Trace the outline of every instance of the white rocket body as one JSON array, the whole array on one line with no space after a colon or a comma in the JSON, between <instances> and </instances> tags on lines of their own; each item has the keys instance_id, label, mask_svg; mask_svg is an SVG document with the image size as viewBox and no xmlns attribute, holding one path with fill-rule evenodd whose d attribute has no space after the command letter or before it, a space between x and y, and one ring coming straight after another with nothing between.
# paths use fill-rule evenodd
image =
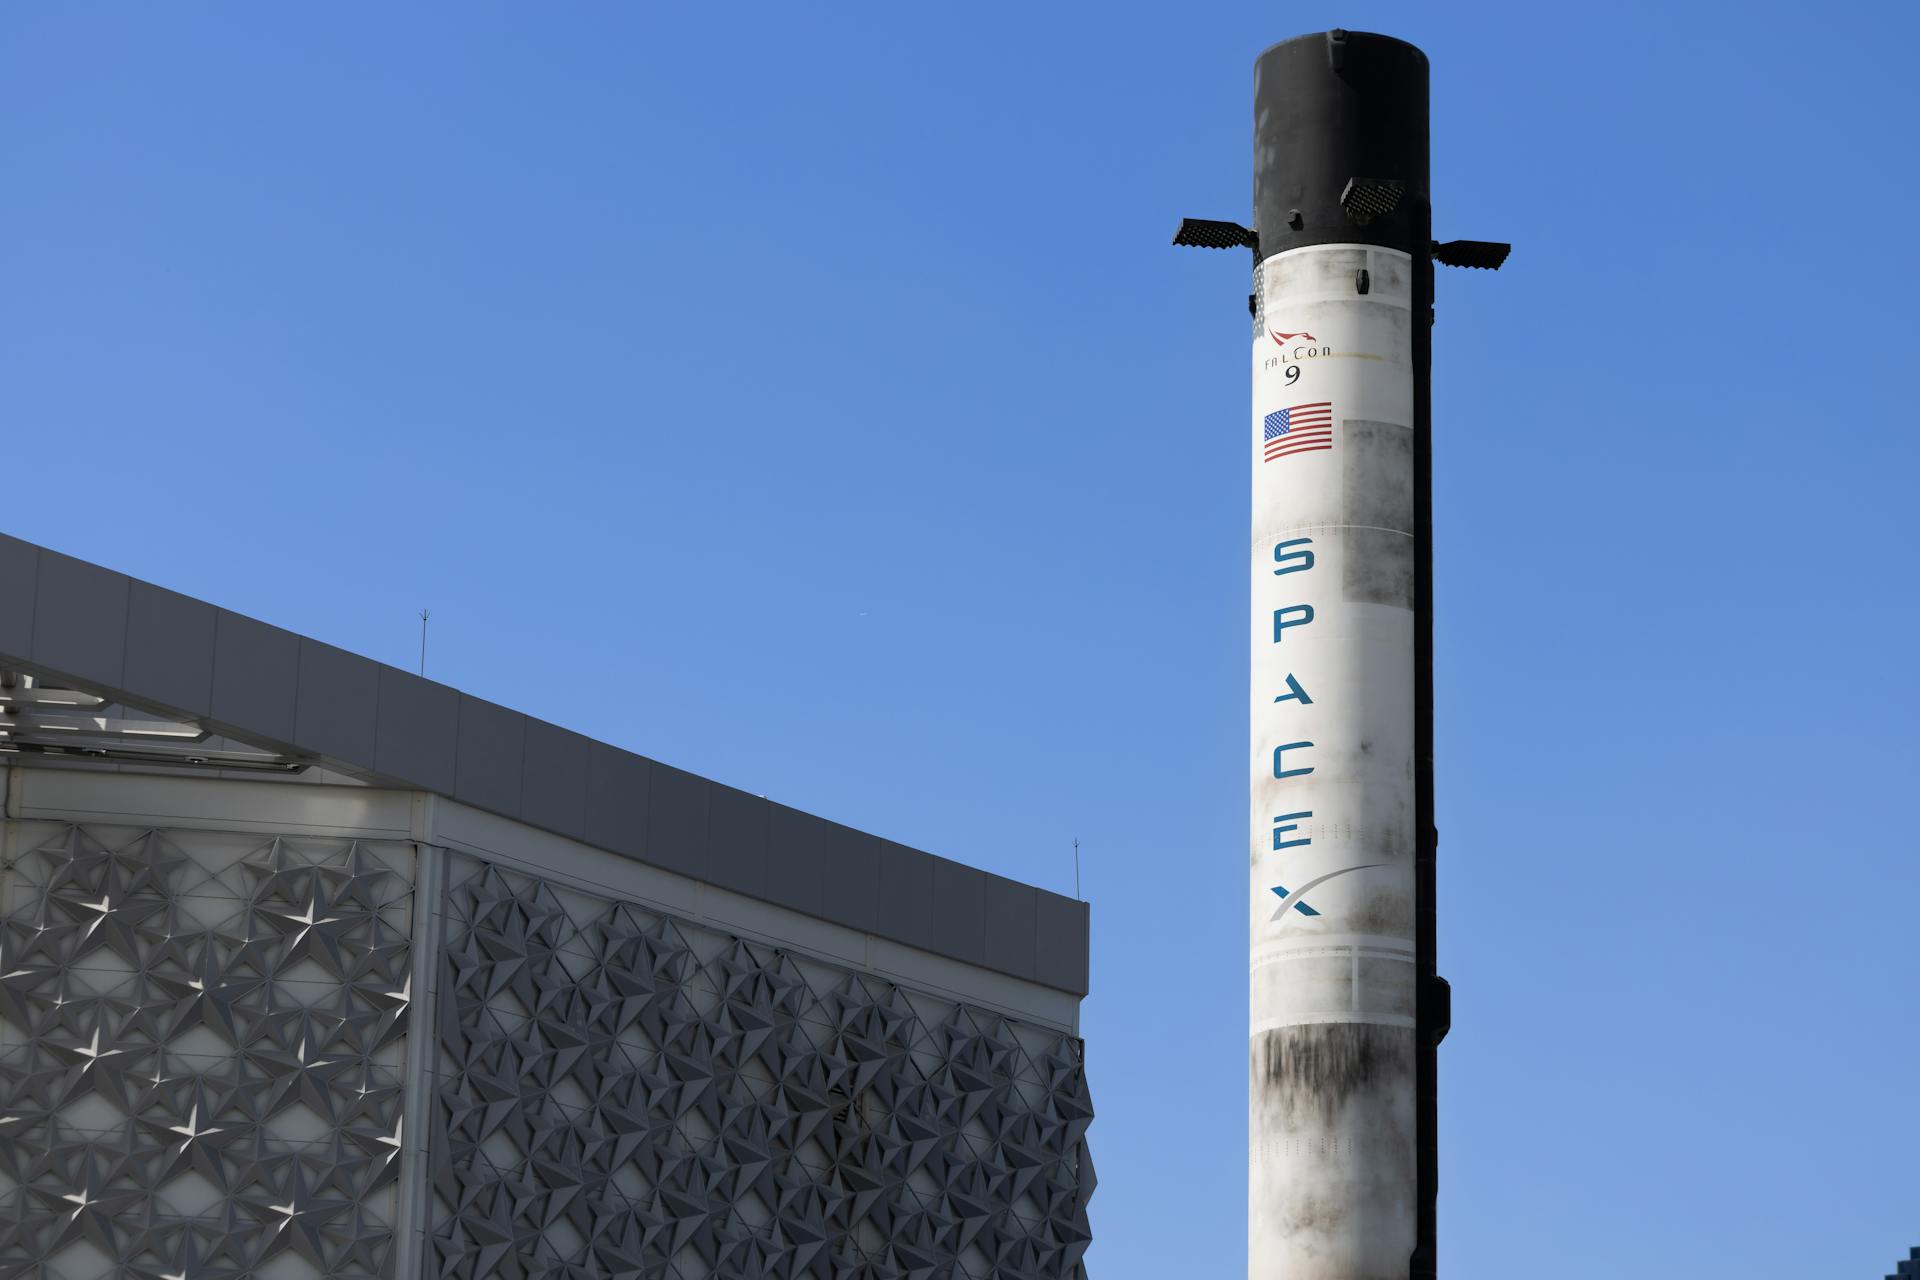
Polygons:
<instances>
[{"instance_id":1,"label":"white rocket body","mask_svg":"<svg viewBox=\"0 0 1920 1280\"><path fill-rule=\"evenodd\" d=\"M1319 245L1280 252L1261 263L1253 353L1251 630L1249 1280L1406 1280L1417 1239L1415 876L1415 405L1413 261L1406 253L1367 245Z\"/></svg>"}]
</instances>

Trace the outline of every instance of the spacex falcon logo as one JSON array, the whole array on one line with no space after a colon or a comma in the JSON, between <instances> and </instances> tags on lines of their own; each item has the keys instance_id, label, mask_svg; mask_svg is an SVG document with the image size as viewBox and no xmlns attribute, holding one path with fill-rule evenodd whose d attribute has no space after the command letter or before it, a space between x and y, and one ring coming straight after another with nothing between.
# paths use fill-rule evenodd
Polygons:
<instances>
[{"instance_id":1,"label":"spacex falcon logo","mask_svg":"<svg viewBox=\"0 0 1920 1280\"><path fill-rule=\"evenodd\" d=\"M1283 899L1270 918L1273 922L1280 920L1289 908L1307 917L1317 916L1321 913L1303 901L1307 892L1328 881L1351 872L1373 868L1384 864L1364 864L1337 870L1312 879L1296 890L1290 891L1283 886L1273 886L1270 891Z\"/></svg>"},{"instance_id":2,"label":"spacex falcon logo","mask_svg":"<svg viewBox=\"0 0 1920 1280\"><path fill-rule=\"evenodd\" d=\"M1264 368L1271 369L1281 366L1295 366L1301 362L1333 355L1331 346L1323 344L1314 334L1306 331L1292 332L1268 329L1268 333L1278 350L1264 358ZM1297 367L1288 371L1287 381L1290 386L1299 379L1300 371Z\"/></svg>"}]
</instances>

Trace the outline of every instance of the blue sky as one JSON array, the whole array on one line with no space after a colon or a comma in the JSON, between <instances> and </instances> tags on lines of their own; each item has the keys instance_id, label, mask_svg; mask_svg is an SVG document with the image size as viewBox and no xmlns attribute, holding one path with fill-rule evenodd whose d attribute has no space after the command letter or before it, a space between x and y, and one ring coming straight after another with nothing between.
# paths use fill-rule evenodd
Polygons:
<instances>
[{"instance_id":1,"label":"blue sky","mask_svg":"<svg viewBox=\"0 0 1920 1280\"><path fill-rule=\"evenodd\" d=\"M1883 4L1013 6L556 5L21 6L0 13L0 436L8 447L5 530L404 666L416 661L417 611L432 609L432 677L829 817L1069 893L1078 836L1096 932L1085 1026L1096 1105L1095 1277L1235 1276L1244 1259L1245 261L1166 245L1179 217L1247 215L1251 58L1270 41L1335 25L1400 34L1432 56L1436 232L1516 242L1508 269L1441 279L1435 379L1442 965L1457 995L1443 1062L1443 1266L1466 1277L1877 1277L1920 1236L1920 985L1914 574L1914 7Z\"/></svg>"}]
</instances>

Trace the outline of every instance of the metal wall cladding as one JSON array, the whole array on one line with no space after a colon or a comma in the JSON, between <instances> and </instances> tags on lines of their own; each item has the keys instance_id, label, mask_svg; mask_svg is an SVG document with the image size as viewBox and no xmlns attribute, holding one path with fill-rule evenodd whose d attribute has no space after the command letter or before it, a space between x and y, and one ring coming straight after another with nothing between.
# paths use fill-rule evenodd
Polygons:
<instances>
[{"instance_id":1,"label":"metal wall cladding","mask_svg":"<svg viewBox=\"0 0 1920 1280\"><path fill-rule=\"evenodd\" d=\"M393 1274L407 1028L414 849L412 844L26 822L5 824L8 861L0 939L0 1274L82 1280L98 1277L385 1276Z\"/></svg>"},{"instance_id":2,"label":"metal wall cladding","mask_svg":"<svg viewBox=\"0 0 1920 1280\"><path fill-rule=\"evenodd\" d=\"M682 1280L712 1277L1017 1280L1082 1276L1094 1179L1085 1139L1092 1114L1078 1039L658 913L459 856L451 861L439 984L428 1274L449 1278L622 1276Z\"/></svg>"},{"instance_id":3,"label":"metal wall cladding","mask_svg":"<svg viewBox=\"0 0 1920 1280\"><path fill-rule=\"evenodd\" d=\"M7 821L0 940L0 1276L189 1278L620 1277L1025 1278L1081 1277L1094 1179L1085 1139L1092 1116L1078 1038L643 908L414 843ZM438 932L433 1045L408 1034L415 930ZM450 889L416 920L413 891L426 858ZM424 1154L403 1105L410 1092L426 1103Z\"/></svg>"}]
</instances>

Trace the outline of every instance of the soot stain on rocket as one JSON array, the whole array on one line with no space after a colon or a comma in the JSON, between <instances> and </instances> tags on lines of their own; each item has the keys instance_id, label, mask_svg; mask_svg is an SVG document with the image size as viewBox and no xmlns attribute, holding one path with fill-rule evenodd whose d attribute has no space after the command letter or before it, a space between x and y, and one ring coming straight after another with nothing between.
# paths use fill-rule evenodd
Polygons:
<instances>
[{"instance_id":1,"label":"soot stain on rocket","mask_svg":"<svg viewBox=\"0 0 1920 1280\"><path fill-rule=\"evenodd\" d=\"M1285 1117L1314 1109L1331 1119L1356 1092L1411 1076L1414 1069L1413 1038L1411 1029L1363 1023L1322 1023L1275 1028L1261 1033L1254 1047L1253 1074L1261 1099Z\"/></svg>"},{"instance_id":2,"label":"soot stain on rocket","mask_svg":"<svg viewBox=\"0 0 1920 1280\"><path fill-rule=\"evenodd\" d=\"M1343 571L1343 600L1412 608L1416 567L1412 539L1414 516L1412 497L1412 431L1405 426L1356 418L1342 420L1343 448L1343 521L1349 543Z\"/></svg>"},{"instance_id":3,"label":"soot stain on rocket","mask_svg":"<svg viewBox=\"0 0 1920 1280\"><path fill-rule=\"evenodd\" d=\"M1411 536L1394 531L1355 526L1348 529L1349 549L1342 580L1343 599L1349 602L1391 605L1411 609L1415 582L1415 564Z\"/></svg>"},{"instance_id":4,"label":"soot stain on rocket","mask_svg":"<svg viewBox=\"0 0 1920 1280\"><path fill-rule=\"evenodd\" d=\"M1411 536L1414 527L1412 430L1404 425L1354 418L1341 421L1346 446L1342 480L1344 524Z\"/></svg>"},{"instance_id":5,"label":"soot stain on rocket","mask_svg":"<svg viewBox=\"0 0 1920 1280\"><path fill-rule=\"evenodd\" d=\"M1339 1198L1308 1193L1298 1196L1287 1205L1287 1226L1290 1232L1330 1235L1341 1227L1349 1215L1348 1204Z\"/></svg>"},{"instance_id":6,"label":"soot stain on rocket","mask_svg":"<svg viewBox=\"0 0 1920 1280\"><path fill-rule=\"evenodd\" d=\"M1414 904L1408 894L1397 889L1374 892L1368 895L1351 915L1348 926L1354 932L1407 938L1412 935L1415 922Z\"/></svg>"}]
</instances>

